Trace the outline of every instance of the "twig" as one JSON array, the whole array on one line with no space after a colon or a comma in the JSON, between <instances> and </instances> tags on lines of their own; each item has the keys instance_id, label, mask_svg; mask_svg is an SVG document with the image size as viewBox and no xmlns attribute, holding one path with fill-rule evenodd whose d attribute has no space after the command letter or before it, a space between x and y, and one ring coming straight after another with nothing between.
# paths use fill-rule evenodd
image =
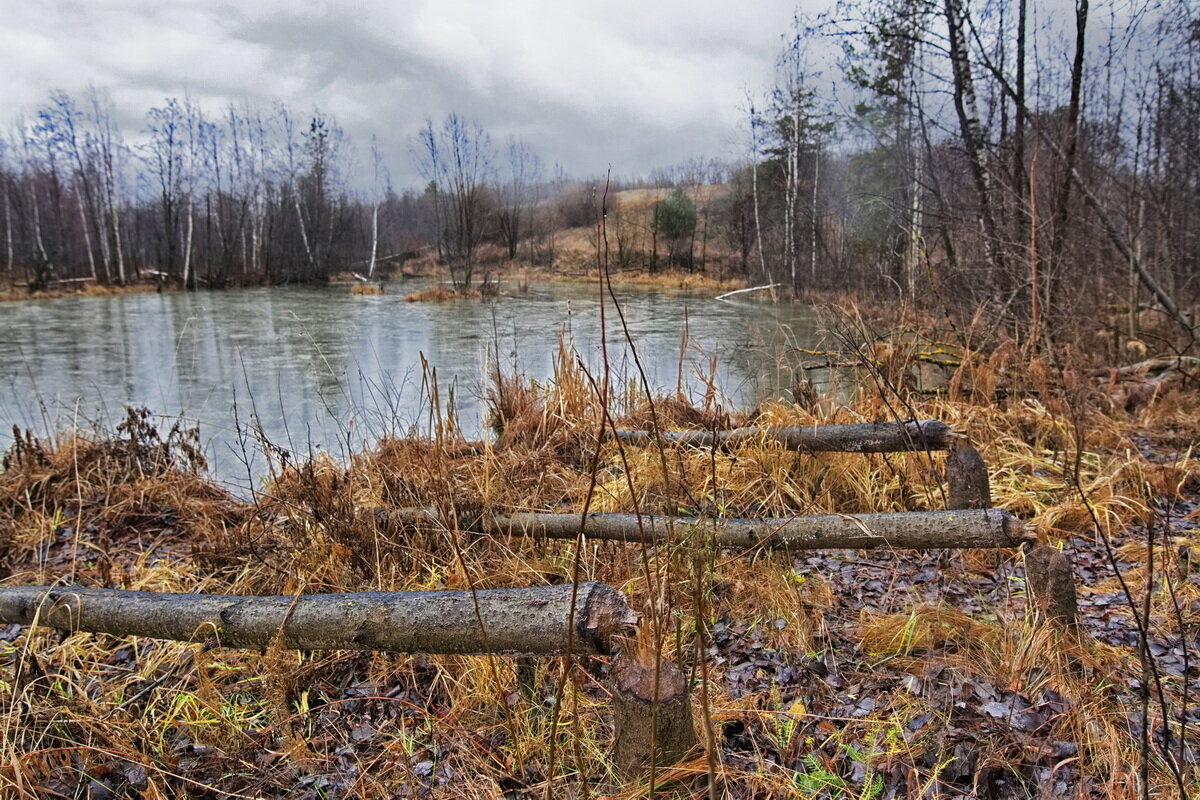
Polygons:
<instances>
[{"instance_id":1,"label":"twig","mask_svg":"<svg viewBox=\"0 0 1200 800\"><path fill-rule=\"evenodd\" d=\"M716 300L721 301L735 295L746 293L773 289L781 285L780 283L772 283L758 286L739 289L724 293L714 298Z\"/></svg>"}]
</instances>

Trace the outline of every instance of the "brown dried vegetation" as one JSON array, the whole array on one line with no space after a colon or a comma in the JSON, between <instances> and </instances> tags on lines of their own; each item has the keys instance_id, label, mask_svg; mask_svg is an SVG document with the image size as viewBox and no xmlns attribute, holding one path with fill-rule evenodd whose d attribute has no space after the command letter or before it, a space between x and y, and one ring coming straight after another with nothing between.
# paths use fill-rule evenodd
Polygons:
<instances>
[{"instance_id":1,"label":"brown dried vegetation","mask_svg":"<svg viewBox=\"0 0 1200 800\"><path fill-rule=\"evenodd\" d=\"M704 796L709 779L728 797L1043 796L1137 797L1140 793L1140 691L1146 681L1128 609L1103 549L1107 538L1127 586L1149 611L1149 642L1168 709L1150 698L1151 796L1174 792L1171 764L1195 787L1196 626L1200 624L1195 521L1200 468L1189 448L1168 445L1200 433L1198 393L1173 388L1132 413L1105 408L1097 384L1034 365L1015 369L1018 352L959 353L960 366L940 394L890 396L871 387L801 405L770 404L738 416L678 397L648 399L634 387L612 400L616 426L713 427L857 422L889 418L891 402L969 433L990 468L995 503L1027 519L1045 540L1062 544L1077 569L1087 635L1077 644L1063 639L1026 604L1018 553L716 552L685 533L651 550L605 542L554 542L463 533L455 522L483 509L580 511L596 478L590 509L718 516L917 510L941 506L940 455L797 454L752 444L725 451L623 448L596 435L604 418L590 377L563 345L552 381L541 384L497 371L486 394L495 441L465 443L450 420L425 437L388 439L342 463L325 456L297 464L275 453L271 478L249 498L237 498L205 478L194 431L157 432L146 412L133 412L110 437L71 435L50 443L21 432L0 469L0 535L11 585L62 582L146 589L254 594L535 585L593 578L620 588L644 617L639 645L678 662L695 685L706 675L707 707L696 706L697 724L712 725L716 750L657 775L669 796ZM610 712L600 681L606 665L480 657L230 651L208 646L11 628L0 631L0 783L6 796L243 797L537 797L609 790ZM871 353L888 385L901 386L919 347ZM412 527L387 512L413 506L436 509L443 524Z\"/></svg>"}]
</instances>

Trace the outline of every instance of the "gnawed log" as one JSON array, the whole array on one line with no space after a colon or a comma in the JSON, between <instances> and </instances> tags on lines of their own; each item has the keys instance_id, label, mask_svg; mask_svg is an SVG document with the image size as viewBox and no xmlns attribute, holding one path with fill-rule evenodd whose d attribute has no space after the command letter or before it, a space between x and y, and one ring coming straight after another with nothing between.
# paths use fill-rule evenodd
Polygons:
<instances>
[{"instance_id":1,"label":"gnawed log","mask_svg":"<svg viewBox=\"0 0 1200 800\"><path fill-rule=\"evenodd\" d=\"M898 423L873 423L842 425L777 427L745 427L713 432L698 430L658 433L661 440L670 443L696 447L710 447L716 445L727 447L756 442L768 443L803 452L826 452L873 453L939 450L947 449L954 434L949 427L936 419ZM634 446L644 446L656 441L653 432L638 430L615 430L615 437L623 443Z\"/></svg>"},{"instance_id":2,"label":"gnawed log","mask_svg":"<svg viewBox=\"0 0 1200 800\"><path fill-rule=\"evenodd\" d=\"M735 548L765 546L797 550L893 548L902 549L982 548L1015 548L1034 539L1020 520L1000 508L918 512L821 515L756 519L734 518L716 519L606 513L579 514L525 513L504 514L488 513L474 519L458 519L462 529L478 532L566 539L575 539L583 521L583 534L589 538L651 544L666 539L669 530L674 530L676 538L691 532L711 537L717 546ZM444 518L432 509L380 509L376 517L383 526L440 525Z\"/></svg>"},{"instance_id":3,"label":"gnawed log","mask_svg":"<svg viewBox=\"0 0 1200 800\"><path fill-rule=\"evenodd\" d=\"M621 594L603 583L588 582L579 584L572 618L572 585L471 591L381 592L287 596L241 596L161 593L74 587L0 587L0 622L8 624L40 624L70 632L79 631L190 641L214 640L223 647L266 648L282 627L284 647L302 650L375 650L395 652L453 654L508 653L553 654L566 651L569 620L573 653L588 654L610 651L612 638L635 621Z\"/></svg>"},{"instance_id":4,"label":"gnawed log","mask_svg":"<svg viewBox=\"0 0 1200 800\"><path fill-rule=\"evenodd\" d=\"M625 780L636 780L653 764L659 768L678 763L697 743L685 677L675 665L667 661L644 664L636 658L623 653L614 660L609 684L613 703L615 741L612 760L616 772Z\"/></svg>"}]
</instances>

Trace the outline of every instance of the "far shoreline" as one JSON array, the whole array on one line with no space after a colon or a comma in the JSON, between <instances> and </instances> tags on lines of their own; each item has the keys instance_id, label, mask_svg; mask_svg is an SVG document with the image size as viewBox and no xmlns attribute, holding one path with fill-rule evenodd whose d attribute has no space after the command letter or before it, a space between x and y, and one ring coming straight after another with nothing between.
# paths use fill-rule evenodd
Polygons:
<instances>
[{"instance_id":1,"label":"far shoreline","mask_svg":"<svg viewBox=\"0 0 1200 800\"><path fill-rule=\"evenodd\" d=\"M0 302L18 302L32 300L52 300L75 297L105 297L135 294L193 291L199 292L300 285L336 287L344 286L353 294L371 295L392 294L392 284L398 289L405 284L425 279L433 280L446 289L405 295L410 302L431 302L501 297L522 294L532 282L595 285L598 277L596 272L563 272L548 268L515 265L504 269L487 271L484 281L474 281L467 290L449 288L452 276L447 268L420 274L397 273L375 276L369 279L352 272L337 272L323 279L268 284L260 282L234 283L218 289L202 285L192 290L185 290L177 280L159 281L142 279L119 284L74 280L66 284L32 291L20 282L0 283ZM725 292L746 287L746 281L739 277L723 277L697 271L673 270L626 270L609 272L606 277L614 286L687 290L715 296ZM500 288L499 282L509 285Z\"/></svg>"}]
</instances>

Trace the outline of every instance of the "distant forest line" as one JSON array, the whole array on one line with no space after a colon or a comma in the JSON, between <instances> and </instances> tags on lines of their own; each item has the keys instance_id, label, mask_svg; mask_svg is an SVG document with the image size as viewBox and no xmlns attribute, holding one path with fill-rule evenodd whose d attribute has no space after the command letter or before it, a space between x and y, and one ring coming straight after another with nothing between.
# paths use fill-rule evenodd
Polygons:
<instances>
[{"instance_id":1,"label":"distant forest line","mask_svg":"<svg viewBox=\"0 0 1200 800\"><path fill-rule=\"evenodd\" d=\"M262 108L234 102L215 112L184 96L146 111L144 127L127 137L104 90L53 91L31 117L15 121L0 142L4 275L33 289L80 278L115 285L151 278L187 288L316 281L350 272L373 280L413 260L448 267L455 284L468 287L509 263L564 270L587 267L558 247L564 229L581 229L593 240L601 216L612 270L694 270L791 288L872 292L943 309L962 319L980 315L1024 337L1068 336L1094 307L1123 309L1122 337L1137 338L1147 308L1176 333L1195 339L1191 308L1200 292L1200 19L1186 0L1125 7L1077 0L1064 19L1036 18L1028 0L889 0L883 3L842 3L836 15L795 21L783 35L774 85L747 97L743 154L729 161L695 159L607 188L604 177L574 178L547 164L523 141L498 141L465 114L427 121L411 142L423 186L395 189L374 143L352 142L333 117L318 110L301 114L281 103ZM821 76L810 70L818 39L838 43L842 57ZM353 186L348 177L351 158L366 159L371 186Z\"/></svg>"}]
</instances>

